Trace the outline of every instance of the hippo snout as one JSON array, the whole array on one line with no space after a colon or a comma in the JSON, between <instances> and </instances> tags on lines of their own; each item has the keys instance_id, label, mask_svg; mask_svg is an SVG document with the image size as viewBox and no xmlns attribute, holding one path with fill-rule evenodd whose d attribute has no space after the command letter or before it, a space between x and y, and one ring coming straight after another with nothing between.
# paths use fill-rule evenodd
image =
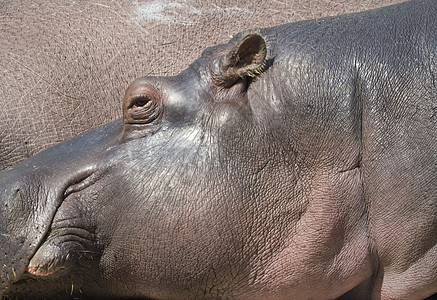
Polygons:
<instances>
[{"instance_id":1,"label":"hippo snout","mask_svg":"<svg viewBox=\"0 0 437 300\"><path fill-rule=\"evenodd\" d=\"M31 181L28 176L21 174L15 168L0 172L0 202L0 244L1 250L0 263L1 267L0 280L0 291L3 292L7 287L18 279L23 274L36 247L45 234L47 227L42 225L33 215L34 206L34 202L26 200L32 199L37 190L30 185L25 186L24 181Z\"/></svg>"},{"instance_id":2,"label":"hippo snout","mask_svg":"<svg viewBox=\"0 0 437 300\"><path fill-rule=\"evenodd\" d=\"M15 282L19 281L25 274L45 275L59 268L65 258L59 255L59 247L47 240L54 228L59 231L64 230L61 225L62 215L56 219L55 217L65 200L73 194L87 188L95 183L104 168L98 165L98 161L94 160L90 164L86 154L93 156L106 147L107 138L113 138L112 134L100 137L102 129L98 129L98 133L92 132L78 137L72 141L64 142L25 161L15 166L0 172L0 294L7 294L8 288ZM114 128L120 125L115 123L108 126L114 134L118 134ZM53 155L58 151L63 151L64 155L60 156ZM55 228L53 224L54 220L58 222Z\"/></svg>"}]
</instances>

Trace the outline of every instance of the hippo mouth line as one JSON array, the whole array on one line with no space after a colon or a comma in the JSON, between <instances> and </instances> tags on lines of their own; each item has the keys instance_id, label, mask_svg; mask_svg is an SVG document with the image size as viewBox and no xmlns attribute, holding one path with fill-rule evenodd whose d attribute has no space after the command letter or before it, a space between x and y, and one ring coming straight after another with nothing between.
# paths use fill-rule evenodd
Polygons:
<instances>
[{"instance_id":1,"label":"hippo mouth line","mask_svg":"<svg viewBox=\"0 0 437 300\"><path fill-rule=\"evenodd\" d=\"M59 248L53 246L49 247L45 247L53 230L53 224L54 224L56 215L69 195L82 191L93 184L99 179L101 174L93 171L89 171L73 181L77 183L69 184L65 190L59 205L54 211L49 223L50 223L44 236L35 248L34 252L30 257L25 272L35 276L42 277L49 276L67 267L65 263L66 259L66 255L62 255ZM47 251L47 248L52 251ZM43 253L40 255L41 250Z\"/></svg>"}]
</instances>

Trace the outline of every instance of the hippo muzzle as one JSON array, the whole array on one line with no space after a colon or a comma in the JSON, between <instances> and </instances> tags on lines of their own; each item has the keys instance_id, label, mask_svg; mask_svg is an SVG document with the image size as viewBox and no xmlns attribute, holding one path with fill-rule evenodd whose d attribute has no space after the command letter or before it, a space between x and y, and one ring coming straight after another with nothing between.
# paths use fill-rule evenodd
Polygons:
<instances>
[{"instance_id":1,"label":"hippo muzzle","mask_svg":"<svg viewBox=\"0 0 437 300\"><path fill-rule=\"evenodd\" d=\"M0 260L1 270L0 293L5 292L11 284L20 279L25 272L38 276L48 275L62 266L54 264L46 253L56 252L56 249L42 249L45 251L39 251L49 235L55 215L67 197L86 188L95 182L103 168L98 166L95 159L89 163L87 157L94 157L117 133L117 127L121 127L119 122L115 122L69 141L62 143L27 160L15 166L0 172L0 235L1 255ZM51 253L54 257L56 257L56 253ZM48 260L44 266L44 259ZM62 156L56 155L63 152Z\"/></svg>"}]
</instances>

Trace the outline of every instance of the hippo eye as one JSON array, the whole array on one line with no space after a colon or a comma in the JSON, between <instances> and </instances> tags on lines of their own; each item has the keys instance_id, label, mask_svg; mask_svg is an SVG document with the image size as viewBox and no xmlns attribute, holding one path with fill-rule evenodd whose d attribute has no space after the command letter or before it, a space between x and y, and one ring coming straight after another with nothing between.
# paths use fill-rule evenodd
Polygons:
<instances>
[{"instance_id":1,"label":"hippo eye","mask_svg":"<svg viewBox=\"0 0 437 300\"><path fill-rule=\"evenodd\" d=\"M132 97L129 109L134 110L143 110L151 106L154 106L156 103L146 95L145 96L141 95L137 95L137 96Z\"/></svg>"},{"instance_id":2,"label":"hippo eye","mask_svg":"<svg viewBox=\"0 0 437 300\"><path fill-rule=\"evenodd\" d=\"M148 96L138 95L131 98L130 104L127 108L125 114L125 119L126 123L133 124L147 124L153 122L159 116L160 112L160 106L158 101Z\"/></svg>"},{"instance_id":3,"label":"hippo eye","mask_svg":"<svg viewBox=\"0 0 437 300\"><path fill-rule=\"evenodd\" d=\"M158 119L161 114L162 109L161 104L161 96L158 90L152 86L148 85L141 85L137 87L135 85L132 90L128 89L123 100L124 123L130 125L138 125L151 124Z\"/></svg>"},{"instance_id":4,"label":"hippo eye","mask_svg":"<svg viewBox=\"0 0 437 300\"><path fill-rule=\"evenodd\" d=\"M150 102L150 100L148 99L144 99L146 100L139 100L134 103L132 107L136 108L140 107L144 107L146 104Z\"/></svg>"}]
</instances>

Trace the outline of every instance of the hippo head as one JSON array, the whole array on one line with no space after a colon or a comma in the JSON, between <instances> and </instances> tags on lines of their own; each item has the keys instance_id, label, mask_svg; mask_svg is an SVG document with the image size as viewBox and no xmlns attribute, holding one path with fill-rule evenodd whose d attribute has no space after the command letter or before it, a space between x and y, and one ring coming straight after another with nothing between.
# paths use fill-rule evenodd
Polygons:
<instances>
[{"instance_id":1,"label":"hippo head","mask_svg":"<svg viewBox=\"0 0 437 300\"><path fill-rule=\"evenodd\" d=\"M202 57L178 76L165 78L140 78L129 86L123 100L123 119L65 142L2 172L0 177L1 205L1 277L0 288L2 295L14 297L55 297L59 295L88 295L168 297L222 292L236 281L248 276L249 268L245 265L262 245L245 250L251 243L257 244L269 237L253 237L269 216L253 213L256 209L266 210L266 204L247 203L247 196L255 203L272 192L246 177L264 177L268 175L267 166L273 158L260 151L259 136L248 101L247 91L253 79L267 67L265 41L259 34L253 33L236 39L233 43L207 50ZM248 226L241 226L242 217Z\"/></svg>"},{"instance_id":2,"label":"hippo head","mask_svg":"<svg viewBox=\"0 0 437 300\"><path fill-rule=\"evenodd\" d=\"M360 228L364 218L355 190L355 177L345 177L339 183L327 176L323 177L323 186L316 186L315 159L306 150L298 151L295 140L305 128L290 131L290 122L285 121L286 90L275 83L266 85L284 69L273 70L274 56L270 53L265 38L257 31L235 36L230 43L207 49L188 69L173 77L146 77L136 80L128 87L123 100L123 119L84 134L47 150L11 168L0 173L0 251L1 274L0 291L3 296L40 298L61 297L145 297L161 299L225 298L276 293L280 295L321 271L349 245L362 237L353 230L345 232L344 227L354 223L353 228ZM332 204L318 220L314 217L302 218L308 213L310 201L330 186L335 186L333 197L339 195L356 199L354 218L350 221ZM362 269L368 269L361 254L349 253ZM356 282L369 275L368 270L360 277L355 270L350 272ZM334 268L329 280L341 282ZM327 258L320 255L320 247L329 249ZM305 293L313 288L304 284ZM334 212L339 219L330 218Z\"/></svg>"}]
</instances>

